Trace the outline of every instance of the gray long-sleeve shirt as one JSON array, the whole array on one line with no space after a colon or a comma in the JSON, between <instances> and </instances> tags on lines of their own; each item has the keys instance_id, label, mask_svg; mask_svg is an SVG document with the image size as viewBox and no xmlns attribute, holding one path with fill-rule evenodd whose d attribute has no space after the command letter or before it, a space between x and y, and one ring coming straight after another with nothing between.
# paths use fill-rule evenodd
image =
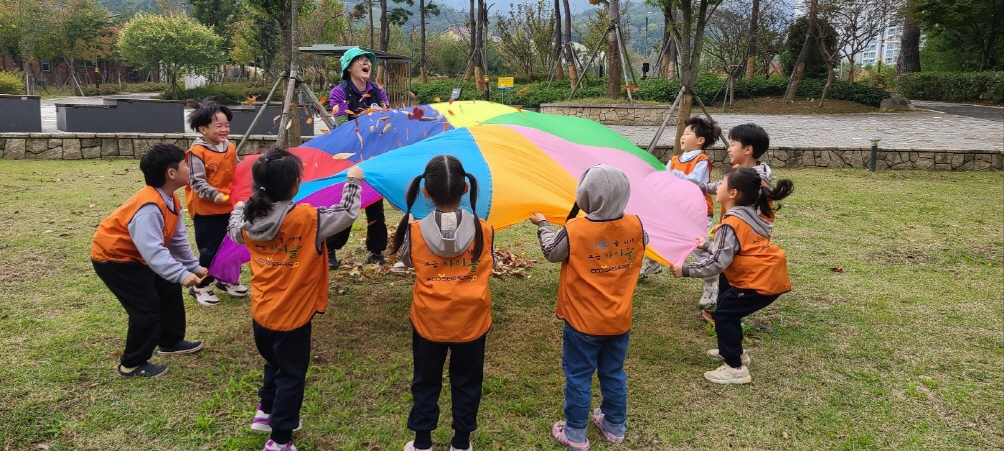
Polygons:
<instances>
[{"instance_id":1,"label":"gray long-sleeve shirt","mask_svg":"<svg viewBox=\"0 0 1004 451\"><path fill-rule=\"evenodd\" d=\"M178 222L176 230L167 246L165 248L163 232L166 220L159 207L153 204L146 204L139 209L128 224L130 237L148 266L161 277L172 282L179 283L199 269L200 265L192 251L181 215L177 214L176 218ZM157 188L167 206L173 211L173 196Z\"/></svg>"},{"instance_id":2,"label":"gray long-sleeve shirt","mask_svg":"<svg viewBox=\"0 0 1004 451\"><path fill-rule=\"evenodd\" d=\"M318 228L315 246L318 250L326 238L350 227L358 216L360 208L361 189L358 178L348 177L344 185L341 202L328 208L318 207ZM228 236L237 243L244 243L242 231L247 231L249 236L253 239L261 241L268 241L275 237L281 226L286 215L296 205L291 201L280 201L274 203L270 212L264 217L256 219L253 223L245 221L243 205L234 209L231 213L228 226Z\"/></svg>"},{"instance_id":3,"label":"gray long-sleeve shirt","mask_svg":"<svg viewBox=\"0 0 1004 451\"><path fill-rule=\"evenodd\" d=\"M721 224L716 231L713 241L704 243L702 249L708 252L710 256L700 261L685 265L682 269L682 277L689 277L708 278L720 274L731 264L735 257L741 250L741 245L734 229L726 224ZM761 217L753 206L737 206L728 210L725 216L736 216L751 226L755 232L762 236L771 237L772 225Z\"/></svg>"}]
</instances>

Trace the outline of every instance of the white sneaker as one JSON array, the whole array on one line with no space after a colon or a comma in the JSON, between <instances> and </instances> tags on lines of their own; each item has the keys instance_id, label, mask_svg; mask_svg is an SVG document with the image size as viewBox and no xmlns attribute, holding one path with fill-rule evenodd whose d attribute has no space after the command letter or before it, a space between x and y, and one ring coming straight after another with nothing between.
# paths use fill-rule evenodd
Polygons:
<instances>
[{"instance_id":1,"label":"white sneaker","mask_svg":"<svg viewBox=\"0 0 1004 451\"><path fill-rule=\"evenodd\" d=\"M419 449L414 446L414 441L410 441L405 444L405 445L403 449L405 451L430 451L431 449L432 448L424 449Z\"/></svg>"},{"instance_id":2,"label":"white sneaker","mask_svg":"<svg viewBox=\"0 0 1004 451\"><path fill-rule=\"evenodd\" d=\"M220 301L209 286L201 288L193 287L189 289L189 294L195 297L198 304L205 306L216 306Z\"/></svg>"},{"instance_id":3,"label":"white sneaker","mask_svg":"<svg viewBox=\"0 0 1004 451\"><path fill-rule=\"evenodd\" d=\"M745 366L751 364L751 358L747 351L744 348L740 357L741 361L741 364ZM706 352L707 356L719 360L723 360L723 358L720 354L718 349L711 349Z\"/></svg>"},{"instance_id":4,"label":"white sneaker","mask_svg":"<svg viewBox=\"0 0 1004 451\"><path fill-rule=\"evenodd\" d=\"M396 262L391 268L390 271L394 273L406 273L408 270L407 266L402 262L398 261L400 262Z\"/></svg>"},{"instance_id":5,"label":"white sneaker","mask_svg":"<svg viewBox=\"0 0 1004 451\"><path fill-rule=\"evenodd\" d=\"M451 445L450 450L451 451L472 451L473 449L473 445L471 444L468 448L464 449L460 449L456 448Z\"/></svg>"},{"instance_id":6,"label":"white sneaker","mask_svg":"<svg viewBox=\"0 0 1004 451\"><path fill-rule=\"evenodd\" d=\"M642 268L638 278L646 278L661 273L663 270L663 266L657 262L646 257L643 261Z\"/></svg>"},{"instance_id":7,"label":"white sneaker","mask_svg":"<svg viewBox=\"0 0 1004 451\"><path fill-rule=\"evenodd\" d=\"M270 414L264 413L260 408L261 404L258 404L258 408L252 421L251 428L253 431L265 433L271 433L272 429L269 423ZM299 423L298 427L293 430L294 432L302 429L302 419Z\"/></svg>"},{"instance_id":8,"label":"white sneaker","mask_svg":"<svg viewBox=\"0 0 1004 451\"><path fill-rule=\"evenodd\" d=\"M712 283L705 282L703 291L700 299L699 300L699 307L704 310L712 312L717 304L717 299L719 291L717 282L710 282Z\"/></svg>"},{"instance_id":9,"label":"white sneaker","mask_svg":"<svg viewBox=\"0 0 1004 451\"><path fill-rule=\"evenodd\" d=\"M704 373L704 377L711 382L719 384L743 384L750 383L752 379L747 366L743 366L737 369L725 364L715 370L706 372Z\"/></svg>"},{"instance_id":10,"label":"white sneaker","mask_svg":"<svg viewBox=\"0 0 1004 451\"><path fill-rule=\"evenodd\" d=\"M227 292L231 296L238 297L242 297L248 295L248 288L240 284L233 285L229 284L219 281L216 282L216 287Z\"/></svg>"}]
</instances>

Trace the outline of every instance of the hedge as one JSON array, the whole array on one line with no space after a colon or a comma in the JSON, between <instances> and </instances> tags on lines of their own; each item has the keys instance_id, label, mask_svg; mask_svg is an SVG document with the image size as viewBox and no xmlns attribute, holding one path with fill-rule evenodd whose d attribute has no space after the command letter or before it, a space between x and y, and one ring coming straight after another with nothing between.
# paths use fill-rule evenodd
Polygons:
<instances>
[{"instance_id":1,"label":"hedge","mask_svg":"<svg viewBox=\"0 0 1004 451\"><path fill-rule=\"evenodd\" d=\"M8 94L15 95L24 93L23 73L19 71L8 72L6 71L0 71L0 94Z\"/></svg>"},{"instance_id":2,"label":"hedge","mask_svg":"<svg viewBox=\"0 0 1004 451\"><path fill-rule=\"evenodd\" d=\"M967 72L963 73L947 72L923 72L902 74L897 81L897 90L902 97L918 100L977 101L981 101L1004 104L1004 72Z\"/></svg>"}]
</instances>

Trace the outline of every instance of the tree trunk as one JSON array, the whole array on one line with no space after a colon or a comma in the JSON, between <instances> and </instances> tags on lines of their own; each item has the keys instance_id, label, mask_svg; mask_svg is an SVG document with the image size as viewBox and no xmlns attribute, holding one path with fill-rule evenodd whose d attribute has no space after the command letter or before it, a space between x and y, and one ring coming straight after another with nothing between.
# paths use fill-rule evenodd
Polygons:
<instances>
[{"instance_id":1,"label":"tree trunk","mask_svg":"<svg viewBox=\"0 0 1004 451\"><path fill-rule=\"evenodd\" d=\"M374 48L374 41L375 29L373 13L373 0L367 0L368 13L369 27L369 48L372 49Z\"/></svg>"},{"instance_id":2,"label":"tree trunk","mask_svg":"<svg viewBox=\"0 0 1004 451\"><path fill-rule=\"evenodd\" d=\"M834 65L832 59L827 61L827 68L828 72L827 81L823 88L820 98L818 107L823 107L828 91L831 86L834 79Z\"/></svg>"},{"instance_id":3,"label":"tree trunk","mask_svg":"<svg viewBox=\"0 0 1004 451\"><path fill-rule=\"evenodd\" d=\"M468 57L469 61L463 77L463 81L469 81L472 73L473 68L475 65L474 57L476 50L476 45L475 30L477 21L476 18L476 5L475 0L470 0L469 21L468 26L469 50Z\"/></svg>"},{"instance_id":4,"label":"tree trunk","mask_svg":"<svg viewBox=\"0 0 1004 451\"><path fill-rule=\"evenodd\" d=\"M607 40L607 53L606 57L608 80L606 93L608 97L616 99L621 97L621 80L622 76L621 57L617 35L614 29L608 29L606 36ZM620 24L620 15L619 0L609 0L607 6L608 10L609 26L613 27Z\"/></svg>"},{"instance_id":5,"label":"tree trunk","mask_svg":"<svg viewBox=\"0 0 1004 451\"><path fill-rule=\"evenodd\" d=\"M428 83L427 74L426 45L426 7L425 0L420 0L420 62L419 60L420 67L421 79L422 83Z\"/></svg>"},{"instance_id":6,"label":"tree trunk","mask_svg":"<svg viewBox=\"0 0 1004 451\"><path fill-rule=\"evenodd\" d=\"M561 0L554 0L554 21L555 25L554 30L554 68L556 80L560 82L564 80L563 64L562 60L563 48L563 39L561 7Z\"/></svg>"},{"instance_id":7,"label":"tree trunk","mask_svg":"<svg viewBox=\"0 0 1004 451\"><path fill-rule=\"evenodd\" d=\"M921 72L919 47L921 31L919 22L908 11L904 21L903 31L901 37L901 48L897 63L897 76L904 73ZM908 5L912 3L908 1Z\"/></svg>"},{"instance_id":8,"label":"tree trunk","mask_svg":"<svg viewBox=\"0 0 1004 451\"><path fill-rule=\"evenodd\" d=\"M800 52L783 99L786 102L793 102L796 94L798 85L803 74L808 56L812 47L815 46L816 27L814 25L816 22L816 0L811 0L809 12L809 25L807 28L806 38Z\"/></svg>"},{"instance_id":9,"label":"tree trunk","mask_svg":"<svg viewBox=\"0 0 1004 451\"><path fill-rule=\"evenodd\" d=\"M747 53L746 76L747 80L753 78L755 71L755 59L757 48L758 19L759 13L759 0L752 0L752 12L750 20L750 24L749 43Z\"/></svg>"},{"instance_id":10,"label":"tree trunk","mask_svg":"<svg viewBox=\"0 0 1004 451\"><path fill-rule=\"evenodd\" d=\"M681 148L680 141L683 133L686 128L685 121L690 118L693 100L693 96L690 92L685 92L679 104L678 119L674 144L674 155L679 155L683 153Z\"/></svg>"},{"instance_id":11,"label":"tree trunk","mask_svg":"<svg viewBox=\"0 0 1004 451\"><path fill-rule=\"evenodd\" d=\"M849 56L850 64L848 74L848 84L852 84L854 80L855 67L855 63L854 63L857 53L851 53Z\"/></svg>"},{"instance_id":12,"label":"tree trunk","mask_svg":"<svg viewBox=\"0 0 1004 451\"><path fill-rule=\"evenodd\" d=\"M387 4L387 0L380 0L381 15L380 16L380 46L379 50L383 52L387 52L389 44L389 31Z\"/></svg>"}]
</instances>

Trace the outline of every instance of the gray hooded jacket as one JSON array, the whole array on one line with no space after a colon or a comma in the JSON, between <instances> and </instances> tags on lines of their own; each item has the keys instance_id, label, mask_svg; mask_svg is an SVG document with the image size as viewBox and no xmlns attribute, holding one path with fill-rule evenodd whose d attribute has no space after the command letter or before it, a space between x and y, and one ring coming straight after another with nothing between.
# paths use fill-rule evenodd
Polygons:
<instances>
[{"instance_id":1,"label":"gray hooded jacket","mask_svg":"<svg viewBox=\"0 0 1004 451\"><path fill-rule=\"evenodd\" d=\"M709 253L709 257L697 262L685 265L682 269L682 276L687 277L706 278L720 274L731 264L736 254L741 253L741 246L735 230L727 224L721 224L716 231L713 241L705 242L703 249ZM762 236L771 237L772 224L761 217L754 206L737 206L728 210L724 216L735 216L751 226L754 232Z\"/></svg>"},{"instance_id":2,"label":"gray hooded jacket","mask_svg":"<svg viewBox=\"0 0 1004 451\"><path fill-rule=\"evenodd\" d=\"M341 202L328 208L321 207L317 208L318 216L318 228L315 245L316 250L320 250L325 239L351 226L359 214L361 189L359 183L359 179L348 177L344 185ZM238 243L244 243L242 231L247 231L251 238L258 241L268 241L274 238L281 226L285 217L296 205L291 201L280 201L274 203L271 211L264 217L256 219L253 223L245 220L243 205L234 209L230 215L227 233L230 238Z\"/></svg>"},{"instance_id":3,"label":"gray hooded jacket","mask_svg":"<svg viewBox=\"0 0 1004 451\"><path fill-rule=\"evenodd\" d=\"M587 213L585 219L592 221L607 221L622 218L630 196L630 183L626 174L614 167L604 164L598 164L588 168L580 177L576 192L576 202L580 209ZM555 262L563 262L569 258L569 245L567 231L563 227L556 232L548 221L544 220L538 223L538 236L543 254L548 261ZM644 232L644 244L648 245L648 235Z\"/></svg>"},{"instance_id":4,"label":"gray hooded jacket","mask_svg":"<svg viewBox=\"0 0 1004 451\"><path fill-rule=\"evenodd\" d=\"M469 249L474 240L476 231L479 226L473 215L463 210L459 210L455 212L442 212L437 210L419 221L422 237L433 253L441 257L452 258L460 255ZM401 247L398 251L399 260L409 267L413 267L413 261L410 254L411 250L410 227L404 231L404 239ZM494 245L491 250L494 255Z\"/></svg>"}]
</instances>

